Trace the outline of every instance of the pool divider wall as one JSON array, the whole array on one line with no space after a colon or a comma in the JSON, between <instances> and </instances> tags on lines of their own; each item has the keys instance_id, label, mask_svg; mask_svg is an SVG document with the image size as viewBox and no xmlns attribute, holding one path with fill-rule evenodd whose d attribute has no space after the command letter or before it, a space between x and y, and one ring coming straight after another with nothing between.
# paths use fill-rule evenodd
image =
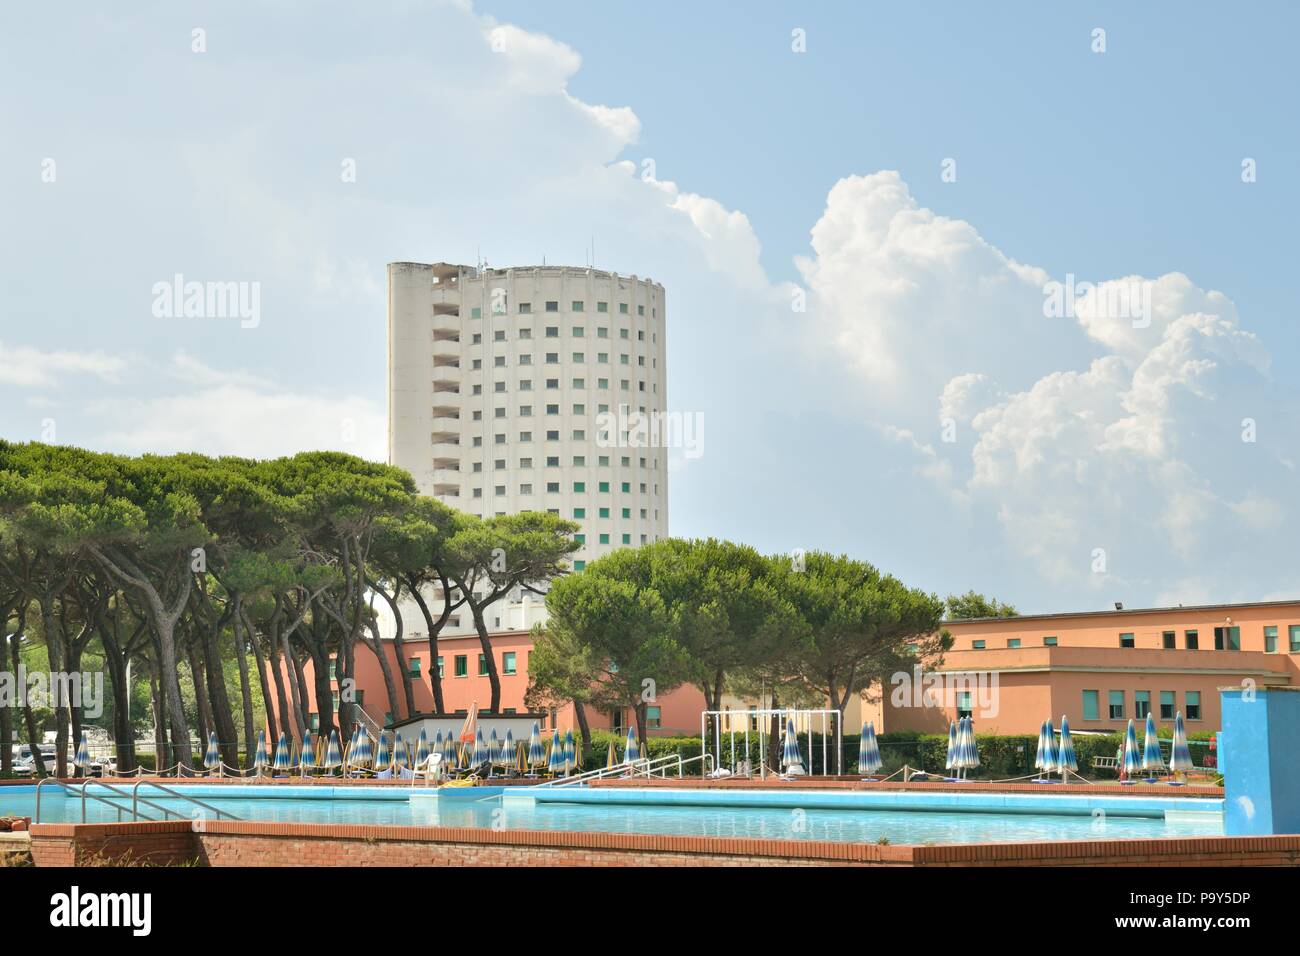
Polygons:
<instances>
[{"instance_id":1,"label":"pool divider wall","mask_svg":"<svg viewBox=\"0 0 1300 956\"><path fill-rule=\"evenodd\" d=\"M36 866L68 866L145 859L158 864L221 866L454 866L689 866L750 865L980 866L1289 865L1300 863L1300 835L945 845L886 845L640 834L492 830L481 828L422 827L210 821L197 828L187 821L113 824L39 824L32 827L32 855Z\"/></svg>"},{"instance_id":2,"label":"pool divider wall","mask_svg":"<svg viewBox=\"0 0 1300 956\"><path fill-rule=\"evenodd\" d=\"M1230 836L1300 833L1300 760L1296 759L1296 742L1300 732L1300 687L1264 687L1220 687L1223 719L1220 753L1225 755L1225 833Z\"/></svg>"}]
</instances>

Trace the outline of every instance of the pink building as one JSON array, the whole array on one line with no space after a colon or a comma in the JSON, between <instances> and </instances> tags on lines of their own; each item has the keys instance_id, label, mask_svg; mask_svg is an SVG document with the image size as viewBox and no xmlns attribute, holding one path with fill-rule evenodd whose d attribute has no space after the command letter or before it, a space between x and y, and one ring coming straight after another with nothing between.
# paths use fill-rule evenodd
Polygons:
<instances>
[{"instance_id":1,"label":"pink building","mask_svg":"<svg viewBox=\"0 0 1300 956\"><path fill-rule=\"evenodd\" d=\"M442 676L443 697L446 711L466 714L473 705L485 711L491 702L490 682L483 663L481 643L476 635L440 636L436 663ZM493 634L490 639L501 684L501 711L507 714L528 712L524 699L528 684L528 663L533 644L530 632L516 631ZM704 699L699 689L685 685L665 695L648 709L648 731L655 736L698 735ZM412 716L406 713L392 714L381 668L375 655L365 645L358 645L355 657L355 681L361 707L380 726ZM433 713L434 705L429 675L431 663L428 638L406 638L403 649L411 679L417 713ZM631 715L622 711L613 714L588 708L586 714L590 728L625 733ZM571 704L545 714L541 722L544 730L576 728L574 709ZM402 691L394 645L390 640L382 643L401 699ZM307 661L306 668L310 713L309 724L315 727L316 707L312 665ZM337 713L337 682L332 679ZM267 705L278 712L278 703L273 700Z\"/></svg>"},{"instance_id":2,"label":"pink building","mask_svg":"<svg viewBox=\"0 0 1300 956\"><path fill-rule=\"evenodd\" d=\"M981 733L1035 734L1044 719L1068 716L1072 730L1122 731L1130 718L1144 723L1148 711L1162 724L1182 712L1189 732L1220 730L1220 686L1262 687L1300 685L1300 601L1245 604L1054 614L947 622L956 643L937 667L928 669L932 681L949 691L940 707L921 706L910 674L883 691L882 720L886 731L910 730L946 732L950 719L972 712Z\"/></svg>"}]
</instances>

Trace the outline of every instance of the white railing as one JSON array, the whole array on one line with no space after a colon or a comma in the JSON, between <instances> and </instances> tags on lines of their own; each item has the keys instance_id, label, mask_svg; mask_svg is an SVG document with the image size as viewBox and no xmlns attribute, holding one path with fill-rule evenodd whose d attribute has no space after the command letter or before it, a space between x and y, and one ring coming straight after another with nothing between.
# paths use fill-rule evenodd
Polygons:
<instances>
[{"instance_id":1,"label":"white railing","mask_svg":"<svg viewBox=\"0 0 1300 956\"><path fill-rule=\"evenodd\" d=\"M544 782L536 785L545 788L556 788L586 783L608 777L642 776L649 778L657 774L662 778L666 778L668 769L676 768L678 778L684 776L685 767L700 760L705 768L711 766L713 761L712 754L705 753L694 757L683 759L679 753L652 759L643 758L631 763L625 763L610 767L599 768L577 775Z\"/></svg>"}]
</instances>

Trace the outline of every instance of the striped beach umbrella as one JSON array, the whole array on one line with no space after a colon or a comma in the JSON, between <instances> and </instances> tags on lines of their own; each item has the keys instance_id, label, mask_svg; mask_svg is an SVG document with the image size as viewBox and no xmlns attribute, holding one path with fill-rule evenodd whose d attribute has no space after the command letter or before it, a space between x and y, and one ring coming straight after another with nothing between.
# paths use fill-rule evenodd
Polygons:
<instances>
[{"instance_id":1,"label":"striped beach umbrella","mask_svg":"<svg viewBox=\"0 0 1300 956\"><path fill-rule=\"evenodd\" d=\"M497 768L501 763L501 743L495 728L491 729L488 741L488 759L492 766Z\"/></svg>"},{"instance_id":2,"label":"striped beach umbrella","mask_svg":"<svg viewBox=\"0 0 1300 956\"><path fill-rule=\"evenodd\" d=\"M566 775L572 773L576 766L577 761L575 739L571 728L565 733L564 750L564 755L565 771Z\"/></svg>"},{"instance_id":3,"label":"striped beach umbrella","mask_svg":"<svg viewBox=\"0 0 1300 956\"><path fill-rule=\"evenodd\" d=\"M311 731L305 731L298 763L300 774L303 776L308 776L315 765L315 754Z\"/></svg>"},{"instance_id":4,"label":"striped beach umbrella","mask_svg":"<svg viewBox=\"0 0 1300 956\"><path fill-rule=\"evenodd\" d=\"M1154 770L1163 769L1165 765L1161 754L1156 724L1153 716L1149 711L1146 722L1142 766L1144 770L1151 772L1149 779L1154 779Z\"/></svg>"},{"instance_id":5,"label":"striped beach umbrella","mask_svg":"<svg viewBox=\"0 0 1300 956\"><path fill-rule=\"evenodd\" d=\"M1040 726L1038 737L1036 753L1033 765L1036 769L1040 771L1039 777L1041 778L1041 771L1045 768L1046 746L1047 723L1045 720Z\"/></svg>"},{"instance_id":6,"label":"striped beach umbrella","mask_svg":"<svg viewBox=\"0 0 1300 956\"><path fill-rule=\"evenodd\" d=\"M630 764L640 760L640 755L635 728L629 725L626 741L624 755L624 762Z\"/></svg>"},{"instance_id":7,"label":"striped beach umbrella","mask_svg":"<svg viewBox=\"0 0 1300 956\"><path fill-rule=\"evenodd\" d=\"M550 773L557 775L562 773L564 764L563 753L564 748L559 734L558 727L553 732L547 765L547 768Z\"/></svg>"},{"instance_id":8,"label":"striped beach umbrella","mask_svg":"<svg viewBox=\"0 0 1300 956\"><path fill-rule=\"evenodd\" d=\"M291 759L288 738L285 732L281 732L274 752L273 765L273 770L277 772L288 771L291 765Z\"/></svg>"},{"instance_id":9,"label":"striped beach umbrella","mask_svg":"<svg viewBox=\"0 0 1300 956\"><path fill-rule=\"evenodd\" d=\"M1045 723L1044 769L1050 774L1060 769L1060 763L1058 750L1056 742L1056 733L1052 722L1049 718Z\"/></svg>"},{"instance_id":10,"label":"striped beach umbrella","mask_svg":"<svg viewBox=\"0 0 1300 956\"><path fill-rule=\"evenodd\" d=\"M80 736L80 738L74 759L74 765L84 770L89 769L91 762L87 732L83 730Z\"/></svg>"},{"instance_id":11,"label":"striped beach umbrella","mask_svg":"<svg viewBox=\"0 0 1300 956\"><path fill-rule=\"evenodd\" d=\"M964 724L963 749L963 769L979 768L980 760L977 743L973 726L973 717L967 716Z\"/></svg>"},{"instance_id":12,"label":"striped beach umbrella","mask_svg":"<svg viewBox=\"0 0 1300 956\"><path fill-rule=\"evenodd\" d=\"M958 735L956 721L950 721L948 737L948 744L945 764L945 768L950 770L959 768L958 759Z\"/></svg>"},{"instance_id":13,"label":"striped beach umbrella","mask_svg":"<svg viewBox=\"0 0 1300 956\"><path fill-rule=\"evenodd\" d=\"M427 733L427 729L422 728L418 737L415 756L415 767L425 767L431 754L429 738Z\"/></svg>"},{"instance_id":14,"label":"striped beach umbrella","mask_svg":"<svg viewBox=\"0 0 1300 956\"><path fill-rule=\"evenodd\" d=\"M393 757L389 741L389 736L387 730L381 730L373 760L373 769L377 772L389 770L393 762Z\"/></svg>"},{"instance_id":15,"label":"striped beach umbrella","mask_svg":"<svg viewBox=\"0 0 1300 956\"><path fill-rule=\"evenodd\" d=\"M374 759L374 745L368 732L363 726L357 726L356 741L348 760L349 766L356 768L368 767Z\"/></svg>"},{"instance_id":16,"label":"striped beach umbrella","mask_svg":"<svg viewBox=\"0 0 1300 956\"><path fill-rule=\"evenodd\" d=\"M257 744L254 757L253 766L255 770L258 774L268 768L270 762L266 746L266 742L265 731L259 729Z\"/></svg>"},{"instance_id":17,"label":"striped beach umbrella","mask_svg":"<svg viewBox=\"0 0 1300 956\"><path fill-rule=\"evenodd\" d=\"M442 743L443 763L444 767L451 768L458 766L459 757L459 753L455 736L450 731Z\"/></svg>"},{"instance_id":18,"label":"striped beach umbrella","mask_svg":"<svg viewBox=\"0 0 1300 956\"><path fill-rule=\"evenodd\" d=\"M782 764L785 774L800 775L805 773L794 724L794 716L791 712L787 717L782 757Z\"/></svg>"},{"instance_id":19,"label":"striped beach umbrella","mask_svg":"<svg viewBox=\"0 0 1300 956\"><path fill-rule=\"evenodd\" d=\"M396 771L401 771L411 766L411 754L408 746L399 731L395 738L393 754L393 765Z\"/></svg>"},{"instance_id":20,"label":"striped beach umbrella","mask_svg":"<svg viewBox=\"0 0 1300 956\"><path fill-rule=\"evenodd\" d=\"M1137 741L1134 720L1128 719L1122 762L1123 773L1127 777L1134 775L1141 769L1141 758Z\"/></svg>"},{"instance_id":21,"label":"striped beach umbrella","mask_svg":"<svg viewBox=\"0 0 1300 956\"><path fill-rule=\"evenodd\" d=\"M512 731L508 728L504 737L501 749L501 765L505 768L512 768L517 762L517 750Z\"/></svg>"},{"instance_id":22,"label":"striped beach umbrella","mask_svg":"<svg viewBox=\"0 0 1300 956\"><path fill-rule=\"evenodd\" d=\"M862 729L860 739L859 762L859 774L872 775L881 769L883 763L873 722L867 722Z\"/></svg>"},{"instance_id":23,"label":"striped beach umbrella","mask_svg":"<svg viewBox=\"0 0 1300 956\"><path fill-rule=\"evenodd\" d=\"M615 743L611 740L608 747L606 759L606 769L612 769L618 765L617 753Z\"/></svg>"},{"instance_id":24,"label":"striped beach umbrella","mask_svg":"<svg viewBox=\"0 0 1300 956\"><path fill-rule=\"evenodd\" d=\"M210 771L214 771L220 769L221 757L219 750L217 736L215 732L210 732L208 740L207 749L204 758L204 766Z\"/></svg>"},{"instance_id":25,"label":"striped beach umbrella","mask_svg":"<svg viewBox=\"0 0 1300 956\"><path fill-rule=\"evenodd\" d=\"M1077 772L1078 767L1068 723L1068 718L1063 714L1061 728L1061 740L1059 753L1056 766L1062 771L1062 780L1066 779L1067 771Z\"/></svg>"},{"instance_id":26,"label":"striped beach umbrella","mask_svg":"<svg viewBox=\"0 0 1300 956\"><path fill-rule=\"evenodd\" d=\"M1184 720L1181 712L1177 712L1175 718L1171 756L1169 764L1170 771L1185 773L1193 768Z\"/></svg>"},{"instance_id":27,"label":"striped beach umbrella","mask_svg":"<svg viewBox=\"0 0 1300 956\"><path fill-rule=\"evenodd\" d=\"M535 769L546 765L546 757L545 748L541 737L540 724L535 721L532 726L528 744L527 763L530 775L536 776Z\"/></svg>"},{"instance_id":28,"label":"striped beach umbrella","mask_svg":"<svg viewBox=\"0 0 1300 956\"><path fill-rule=\"evenodd\" d=\"M323 766L327 770L333 770L343 765L342 746L338 730L336 728L331 730Z\"/></svg>"},{"instance_id":29,"label":"striped beach umbrella","mask_svg":"<svg viewBox=\"0 0 1300 956\"><path fill-rule=\"evenodd\" d=\"M486 745L481 728L476 729L473 753L470 763L471 767L477 768L486 762L490 761L492 756Z\"/></svg>"}]
</instances>

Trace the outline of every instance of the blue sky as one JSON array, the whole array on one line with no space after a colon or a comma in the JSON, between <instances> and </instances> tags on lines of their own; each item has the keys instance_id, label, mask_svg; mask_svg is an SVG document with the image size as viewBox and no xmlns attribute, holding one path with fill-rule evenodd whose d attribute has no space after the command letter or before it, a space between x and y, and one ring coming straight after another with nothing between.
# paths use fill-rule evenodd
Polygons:
<instances>
[{"instance_id":1,"label":"blue sky","mask_svg":"<svg viewBox=\"0 0 1300 956\"><path fill-rule=\"evenodd\" d=\"M668 289L669 407L705 416L704 456L672 456L671 531L728 536L773 551L802 547L850 552L939 593L979 588L1034 612L1300 595L1294 562L1298 339L1291 276L1300 199L1295 10L1282 3L1253 5L1248 14L1210 4L780 4L620 3L464 2L324 4L262 3L18 9L0 44L0 200L5 281L0 300L0 434L133 452L192 449L264 456L326 446L378 457L384 449L384 264L391 260L584 264L594 234L598 266L655 277ZM165 319L150 313L154 286L179 273L196 280L259 283L261 310L255 328L227 318ZM1070 276L1149 292L1153 313L1143 326L1086 308L1065 319L1044 316L1045 288ZM1242 183L1243 159L1257 163L1257 182ZM806 53L791 51L793 29L806 31ZM1106 52L1092 52L1094 28L1105 29Z\"/></svg>"}]
</instances>

